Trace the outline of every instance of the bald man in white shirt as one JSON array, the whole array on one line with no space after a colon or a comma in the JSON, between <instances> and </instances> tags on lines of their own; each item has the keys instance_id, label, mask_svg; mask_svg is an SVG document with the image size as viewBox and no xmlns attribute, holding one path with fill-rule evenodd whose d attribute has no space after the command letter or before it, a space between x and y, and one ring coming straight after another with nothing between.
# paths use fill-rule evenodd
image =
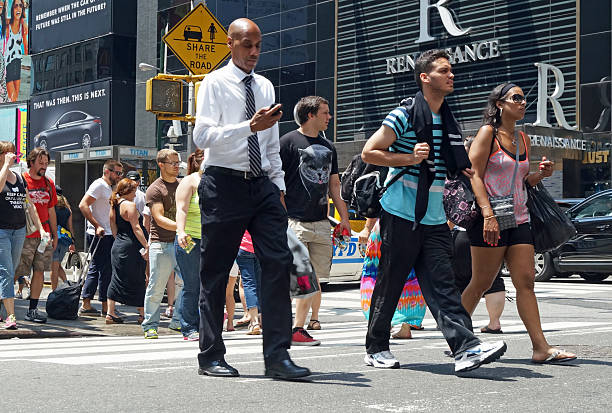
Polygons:
<instances>
[{"instance_id":1,"label":"bald man in white shirt","mask_svg":"<svg viewBox=\"0 0 612 413\"><path fill-rule=\"evenodd\" d=\"M287 352L291 342L291 307L289 295L289 273L292 257L287 244L287 215L283 199L285 187L280 155L278 122L282 115L281 105L275 104L275 93L271 82L253 71L257 63L261 47L261 32L254 22L245 18L234 21L230 26L227 41L231 51L231 60L226 66L206 76L198 92L194 143L208 152L201 181L198 189L202 220L200 319L200 332L199 375L235 377L240 374L224 360L225 346L222 339L223 311L226 286L230 269L237 255L244 230L250 232L262 270L260 306L262 311L265 376L283 379L292 379L310 375L310 370L294 365Z\"/></svg>"}]
</instances>

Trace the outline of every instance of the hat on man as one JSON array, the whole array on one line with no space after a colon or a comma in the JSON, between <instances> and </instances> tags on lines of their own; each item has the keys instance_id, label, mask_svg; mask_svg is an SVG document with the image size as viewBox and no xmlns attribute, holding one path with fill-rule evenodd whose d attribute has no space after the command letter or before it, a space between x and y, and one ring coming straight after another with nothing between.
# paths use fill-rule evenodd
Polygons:
<instances>
[{"instance_id":1,"label":"hat on man","mask_svg":"<svg viewBox=\"0 0 612 413\"><path fill-rule=\"evenodd\" d=\"M56 195L63 195L63 193L62 189L59 185L55 185L56 193Z\"/></svg>"},{"instance_id":2,"label":"hat on man","mask_svg":"<svg viewBox=\"0 0 612 413\"><path fill-rule=\"evenodd\" d=\"M135 170L127 172L126 177L130 179L135 181L140 182L140 175L138 171Z\"/></svg>"}]
</instances>

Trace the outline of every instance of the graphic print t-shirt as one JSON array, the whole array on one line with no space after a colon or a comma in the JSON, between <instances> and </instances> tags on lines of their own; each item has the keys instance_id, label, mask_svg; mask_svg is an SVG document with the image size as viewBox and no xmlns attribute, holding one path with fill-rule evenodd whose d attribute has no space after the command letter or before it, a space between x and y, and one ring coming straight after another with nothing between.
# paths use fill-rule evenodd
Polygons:
<instances>
[{"instance_id":1,"label":"graphic print t-shirt","mask_svg":"<svg viewBox=\"0 0 612 413\"><path fill-rule=\"evenodd\" d=\"M24 202L26 197L26 191L21 177L16 173L16 181L13 185L7 179L4 187L0 193L0 229L20 229L26 225L24 206Z\"/></svg>"},{"instance_id":2,"label":"graphic print t-shirt","mask_svg":"<svg viewBox=\"0 0 612 413\"><path fill-rule=\"evenodd\" d=\"M441 116L432 112L432 125L435 177L429 190L429 196L426 214L420 222L425 225L437 225L446 223L446 217L443 205L442 198L446 174L446 167L441 154L441 146L443 134ZM421 164L409 166L409 171L396 182L390 186L381 199L381 205L384 210L392 214L411 221L415 221L416 196ZM388 151L402 153L412 153L417 142L417 138L407 112L402 106L389 113L382 124L392 129L396 135L396 140L390 147ZM386 182L404 169L390 167Z\"/></svg>"},{"instance_id":3,"label":"graphic print t-shirt","mask_svg":"<svg viewBox=\"0 0 612 413\"><path fill-rule=\"evenodd\" d=\"M280 140L280 154L285 174L286 193L285 198L289 217L304 222L313 222L326 219L328 208L328 199L329 179L331 174L338 174L338 168L336 150L330 141L320 136L315 138L308 137L296 130L283 135Z\"/></svg>"},{"instance_id":4,"label":"graphic print t-shirt","mask_svg":"<svg viewBox=\"0 0 612 413\"><path fill-rule=\"evenodd\" d=\"M180 181L171 182L166 182L160 177L153 182L146 191L146 199L147 205L150 209L154 203L162 203L164 211L164 217L174 221L176 220L176 208L175 193ZM152 216L150 227L150 242L174 242L176 231L170 231L161 227Z\"/></svg>"},{"instance_id":5,"label":"graphic print t-shirt","mask_svg":"<svg viewBox=\"0 0 612 413\"><path fill-rule=\"evenodd\" d=\"M39 217L45 231L50 232L49 217L49 208L53 208L57 203L57 198L55 190L55 186L52 180L43 176L39 180L32 179L28 172L24 172L23 176L27 184L29 195L36 208ZM29 238L40 238L40 233L37 231L26 237Z\"/></svg>"}]
</instances>

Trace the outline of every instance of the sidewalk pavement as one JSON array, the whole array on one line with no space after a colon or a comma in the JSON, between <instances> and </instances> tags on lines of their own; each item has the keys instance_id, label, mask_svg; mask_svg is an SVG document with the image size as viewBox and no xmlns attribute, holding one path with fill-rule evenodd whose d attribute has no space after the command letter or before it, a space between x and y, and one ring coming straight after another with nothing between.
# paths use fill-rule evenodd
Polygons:
<instances>
[{"instance_id":1,"label":"sidewalk pavement","mask_svg":"<svg viewBox=\"0 0 612 413\"><path fill-rule=\"evenodd\" d=\"M124 324L105 324L105 317L80 316L75 320L57 320L49 318L46 324L42 324L25 321L24 318L29 306L29 300L21 299L15 299L15 308L18 330L7 330L0 328L0 339L23 338L77 337L84 336L138 336L143 334L141 326L137 324L138 314L135 307L122 306L118 304L118 310L124 319ZM45 311L47 295L52 291L49 286L45 284L38 306L39 310ZM159 333L160 335L181 334L167 328L170 320L161 319ZM92 300L92 306L101 311L101 302ZM165 311L167 305L163 303L160 311ZM5 310L1 310L4 317Z\"/></svg>"}]
</instances>

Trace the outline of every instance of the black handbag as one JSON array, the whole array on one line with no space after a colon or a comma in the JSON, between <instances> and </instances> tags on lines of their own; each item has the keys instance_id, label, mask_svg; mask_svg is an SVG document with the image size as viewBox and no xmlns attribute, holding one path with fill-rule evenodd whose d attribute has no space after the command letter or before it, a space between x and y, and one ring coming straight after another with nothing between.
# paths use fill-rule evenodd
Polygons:
<instances>
[{"instance_id":1,"label":"black handbag","mask_svg":"<svg viewBox=\"0 0 612 413\"><path fill-rule=\"evenodd\" d=\"M533 187L527 184L527 207L529 211L535 251L541 253L556 249L576 235L576 229L567 215L561 210L545 188L541 182Z\"/></svg>"},{"instance_id":2,"label":"black handbag","mask_svg":"<svg viewBox=\"0 0 612 413\"><path fill-rule=\"evenodd\" d=\"M520 145L517 141L516 146L515 166L511 183L511 191L509 195L495 197L489 196L489 200L493 214L495 215L499 228L500 232L506 229L515 228L517 227L514 206L514 198L515 182L519 165L519 151Z\"/></svg>"}]
</instances>

